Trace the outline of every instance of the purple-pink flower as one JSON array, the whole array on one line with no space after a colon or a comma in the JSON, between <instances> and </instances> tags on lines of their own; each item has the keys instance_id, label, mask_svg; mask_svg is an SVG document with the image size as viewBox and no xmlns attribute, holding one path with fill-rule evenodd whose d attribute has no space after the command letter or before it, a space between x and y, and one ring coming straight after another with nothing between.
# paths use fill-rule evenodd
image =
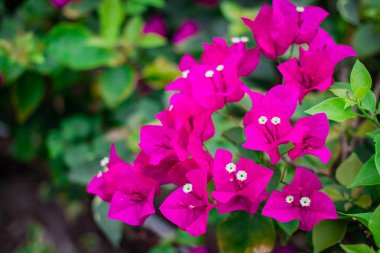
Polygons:
<instances>
[{"instance_id":1,"label":"purple-pink flower","mask_svg":"<svg viewBox=\"0 0 380 253\"><path fill-rule=\"evenodd\" d=\"M272 170L256 164L252 161L242 158L236 163L232 162L233 154L226 150L218 149L215 155L213 177L216 189L217 190L212 192L212 196L217 202L217 208L220 213L225 213L237 210L241 210L246 211L252 214L256 213L261 202L267 198L266 186L269 182L273 173Z\"/></svg>"},{"instance_id":2,"label":"purple-pink flower","mask_svg":"<svg viewBox=\"0 0 380 253\"><path fill-rule=\"evenodd\" d=\"M185 175L188 180L186 184L176 190L168 196L160 207L160 210L165 217L183 230L187 231L191 236L198 236L206 232L208 215L210 210L215 206L209 202L206 186L207 184L207 172L202 169L197 170L192 170Z\"/></svg>"},{"instance_id":3,"label":"purple-pink flower","mask_svg":"<svg viewBox=\"0 0 380 253\"><path fill-rule=\"evenodd\" d=\"M288 152L289 157L293 160L301 157L305 155L313 155L319 158L323 163L327 163L331 159L331 154L325 145L329 130L329 122L325 113L319 113L312 116L302 118L298 119L292 131L288 136L288 140L294 144L294 148Z\"/></svg>"},{"instance_id":4,"label":"purple-pink flower","mask_svg":"<svg viewBox=\"0 0 380 253\"><path fill-rule=\"evenodd\" d=\"M73 1L76 1L74 0L50 0L52 4L56 6L58 8L63 8L68 4Z\"/></svg>"},{"instance_id":5,"label":"purple-pink flower","mask_svg":"<svg viewBox=\"0 0 380 253\"><path fill-rule=\"evenodd\" d=\"M252 31L256 41L266 57L275 59L285 53L288 48L293 44L299 44L310 43L314 37L321 22L327 17L328 13L319 7L298 7L289 1L287 0L273 0L273 8L267 5L263 6L254 21L243 17L244 22Z\"/></svg>"},{"instance_id":6,"label":"purple-pink flower","mask_svg":"<svg viewBox=\"0 0 380 253\"><path fill-rule=\"evenodd\" d=\"M163 17L160 15L156 15L152 17L144 24L143 31L146 34L150 33L154 33L162 36L163 37L167 37L168 33L167 30Z\"/></svg>"},{"instance_id":7,"label":"purple-pink flower","mask_svg":"<svg viewBox=\"0 0 380 253\"><path fill-rule=\"evenodd\" d=\"M301 168L297 168L292 182L288 185L284 186L282 192L275 190L277 191L272 192L266 204L263 209L262 214L275 219L281 222L288 222L296 219L300 220L300 230L311 231L315 224L322 220L329 219L336 219L338 218L336 210L333 202L326 194L318 191L322 189L322 185L317 176L308 170Z\"/></svg>"},{"instance_id":8,"label":"purple-pink flower","mask_svg":"<svg viewBox=\"0 0 380 253\"><path fill-rule=\"evenodd\" d=\"M178 44L187 40L192 37L198 32L199 28L197 23L191 20L187 20L182 23L173 36L172 40L174 44Z\"/></svg>"},{"instance_id":9,"label":"purple-pink flower","mask_svg":"<svg viewBox=\"0 0 380 253\"><path fill-rule=\"evenodd\" d=\"M264 95L248 90L247 91L252 100L252 108L246 115L244 118L245 133L247 137L246 142L242 145L246 148L265 152L269 155L271 163L274 164L278 162L280 158L278 146L287 142L287 136L293 129L290 123L290 119L296 109L298 97L298 91L290 87L282 85L277 85L272 88Z\"/></svg>"}]
</instances>

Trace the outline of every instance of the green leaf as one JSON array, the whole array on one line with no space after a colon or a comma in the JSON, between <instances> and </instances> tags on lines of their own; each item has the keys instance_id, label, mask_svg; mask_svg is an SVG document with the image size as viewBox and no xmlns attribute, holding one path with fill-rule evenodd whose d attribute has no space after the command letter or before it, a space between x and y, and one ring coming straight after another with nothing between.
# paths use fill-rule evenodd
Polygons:
<instances>
[{"instance_id":1,"label":"green leaf","mask_svg":"<svg viewBox=\"0 0 380 253\"><path fill-rule=\"evenodd\" d=\"M338 182L343 185L346 186L350 185L354 180L355 177L358 173L362 165L361 161L355 153L352 153L349 157L348 159L341 163L336 172L336 177Z\"/></svg>"},{"instance_id":2,"label":"green leaf","mask_svg":"<svg viewBox=\"0 0 380 253\"><path fill-rule=\"evenodd\" d=\"M111 243L116 247L119 245L121 240L122 234L123 223L113 220L109 219L108 216L108 212L109 204L102 201L99 197L95 197L92 203L92 210L94 217L94 219L99 228L101 229Z\"/></svg>"},{"instance_id":3,"label":"green leaf","mask_svg":"<svg viewBox=\"0 0 380 253\"><path fill-rule=\"evenodd\" d=\"M139 41L138 46L141 48L154 48L161 47L167 44L167 39L157 34L150 33L141 37Z\"/></svg>"},{"instance_id":4,"label":"green leaf","mask_svg":"<svg viewBox=\"0 0 380 253\"><path fill-rule=\"evenodd\" d=\"M122 23L125 17L125 13L124 9L120 0L103 0L101 5L99 7L100 29L101 36L106 39L110 41L116 41L119 37Z\"/></svg>"},{"instance_id":5,"label":"green leaf","mask_svg":"<svg viewBox=\"0 0 380 253\"><path fill-rule=\"evenodd\" d=\"M376 135L374 139L375 143L375 152L376 150L375 157L375 162L378 173L380 174L380 134L379 134L377 135Z\"/></svg>"},{"instance_id":6,"label":"green leaf","mask_svg":"<svg viewBox=\"0 0 380 253\"><path fill-rule=\"evenodd\" d=\"M363 213L351 214L339 213L339 214L350 217L354 218L361 222L364 226L368 227L369 225L369 221L372 215L372 213Z\"/></svg>"},{"instance_id":7,"label":"green leaf","mask_svg":"<svg viewBox=\"0 0 380 253\"><path fill-rule=\"evenodd\" d=\"M350 244L352 245L344 244L340 244L341 248L347 253L375 253L375 251L371 248L365 244Z\"/></svg>"},{"instance_id":8,"label":"green leaf","mask_svg":"<svg viewBox=\"0 0 380 253\"><path fill-rule=\"evenodd\" d=\"M175 253L177 252L176 248L170 245L155 245L157 246L153 246L149 251L149 253Z\"/></svg>"},{"instance_id":9,"label":"green leaf","mask_svg":"<svg viewBox=\"0 0 380 253\"><path fill-rule=\"evenodd\" d=\"M47 36L47 52L49 56L55 59L63 65L78 70L86 70L109 64L108 63L115 57L115 52L102 47L98 47L94 45L90 45L90 42L94 35L85 27L75 24L62 23L54 27Z\"/></svg>"},{"instance_id":10,"label":"green leaf","mask_svg":"<svg viewBox=\"0 0 380 253\"><path fill-rule=\"evenodd\" d=\"M45 93L45 87L44 82L41 76L36 75L32 74L27 74L29 75L25 75L13 86L14 88L12 96L13 102L16 108L17 116L18 121L21 123L25 122L28 117L35 111L42 101Z\"/></svg>"},{"instance_id":11,"label":"green leaf","mask_svg":"<svg viewBox=\"0 0 380 253\"><path fill-rule=\"evenodd\" d=\"M179 229L177 232L175 240L175 242L179 244L180 245L192 247L198 246L204 244L204 237L200 236L192 236L190 235L186 232Z\"/></svg>"},{"instance_id":12,"label":"green leaf","mask_svg":"<svg viewBox=\"0 0 380 253\"><path fill-rule=\"evenodd\" d=\"M352 92L359 102L363 99L371 88L372 84L372 80L370 75L368 71L364 65L358 60L357 60L354 65L350 75L350 81Z\"/></svg>"},{"instance_id":13,"label":"green leaf","mask_svg":"<svg viewBox=\"0 0 380 253\"><path fill-rule=\"evenodd\" d=\"M247 212L232 212L229 217L217 226L217 234L220 253L233 253L256 252L271 252L275 244L275 238L276 238L274 226L272 220L266 217L256 214L250 217L250 216Z\"/></svg>"},{"instance_id":14,"label":"green leaf","mask_svg":"<svg viewBox=\"0 0 380 253\"><path fill-rule=\"evenodd\" d=\"M328 119L333 121L342 122L350 118L355 118L356 114L355 113L351 107L345 108L346 100L340 97L334 97L336 98L331 98L326 100L315 106L305 111L305 113L312 115L323 112L327 115Z\"/></svg>"},{"instance_id":15,"label":"green leaf","mask_svg":"<svg viewBox=\"0 0 380 253\"><path fill-rule=\"evenodd\" d=\"M316 225L313 229L312 234L312 240L314 248L313 252L315 253L320 252L338 243L343 239L346 232L347 222L343 220L323 220Z\"/></svg>"},{"instance_id":16,"label":"green leaf","mask_svg":"<svg viewBox=\"0 0 380 253\"><path fill-rule=\"evenodd\" d=\"M135 89L136 79L136 74L133 68L128 66L125 66L117 68L107 69L101 74L99 81L99 94L102 98L107 106L111 108L115 108L116 107L130 97Z\"/></svg>"},{"instance_id":17,"label":"green leaf","mask_svg":"<svg viewBox=\"0 0 380 253\"><path fill-rule=\"evenodd\" d=\"M133 44L137 43L140 37L142 29L144 23L143 19L139 16L137 16L131 18L126 25L123 32L123 38L126 39L129 44Z\"/></svg>"},{"instance_id":18,"label":"green leaf","mask_svg":"<svg viewBox=\"0 0 380 253\"><path fill-rule=\"evenodd\" d=\"M338 0L337 3L337 8L343 19L348 22L355 25L359 24L360 21L359 16L359 2L356 0Z\"/></svg>"},{"instance_id":19,"label":"green leaf","mask_svg":"<svg viewBox=\"0 0 380 253\"><path fill-rule=\"evenodd\" d=\"M356 187L361 186L375 185L380 184L380 175L376 167L375 161L375 157L373 155L362 167L359 172L356 176L352 183L348 186L348 188L352 188Z\"/></svg>"},{"instance_id":20,"label":"green leaf","mask_svg":"<svg viewBox=\"0 0 380 253\"><path fill-rule=\"evenodd\" d=\"M290 237L291 236L298 230L299 224L299 220L295 220L288 222L284 223L276 221L276 223L286 234L286 235Z\"/></svg>"},{"instance_id":21,"label":"green leaf","mask_svg":"<svg viewBox=\"0 0 380 253\"><path fill-rule=\"evenodd\" d=\"M367 23L367 24L359 26L355 33L354 33L352 42L354 48L357 53L359 58L369 57L370 56L374 55L379 52L380 52L380 33L376 27L373 23Z\"/></svg>"},{"instance_id":22,"label":"green leaf","mask_svg":"<svg viewBox=\"0 0 380 253\"><path fill-rule=\"evenodd\" d=\"M373 114L375 114L376 106L376 97L374 93L370 90L366 95L361 102L361 107L366 110L372 113Z\"/></svg>"},{"instance_id":23,"label":"green leaf","mask_svg":"<svg viewBox=\"0 0 380 253\"><path fill-rule=\"evenodd\" d=\"M374 238L377 247L380 247L380 204L375 210L372 215L369 221L369 228Z\"/></svg>"}]
</instances>

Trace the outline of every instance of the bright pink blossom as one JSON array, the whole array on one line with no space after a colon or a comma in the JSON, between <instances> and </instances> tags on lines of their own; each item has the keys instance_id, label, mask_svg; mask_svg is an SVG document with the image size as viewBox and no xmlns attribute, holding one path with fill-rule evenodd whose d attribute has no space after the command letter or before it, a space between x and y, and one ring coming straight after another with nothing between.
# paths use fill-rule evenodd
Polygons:
<instances>
[{"instance_id":1,"label":"bright pink blossom","mask_svg":"<svg viewBox=\"0 0 380 253\"><path fill-rule=\"evenodd\" d=\"M50 0L52 4L56 6L58 8L62 8L66 6L68 4L73 1L76 1L74 0Z\"/></svg>"},{"instance_id":2,"label":"bright pink blossom","mask_svg":"<svg viewBox=\"0 0 380 253\"><path fill-rule=\"evenodd\" d=\"M310 44L308 51L310 53L318 52L322 51L327 53L325 55L327 56L326 60L329 59L334 65L341 61L342 60L348 57L354 57L357 55L356 54L352 47L345 45L341 45L337 44L329 34L324 30L320 28L319 28L317 33L313 40Z\"/></svg>"},{"instance_id":3,"label":"bright pink blossom","mask_svg":"<svg viewBox=\"0 0 380 253\"><path fill-rule=\"evenodd\" d=\"M285 53L289 46L295 43L297 44L310 43L314 37L321 22L327 17L328 13L319 7L296 7L294 4L287 0L273 0L273 8L265 4L261 9L255 20L250 20L246 18L243 18L244 23L252 30L256 41L266 57L274 59Z\"/></svg>"},{"instance_id":4,"label":"bright pink blossom","mask_svg":"<svg viewBox=\"0 0 380 253\"><path fill-rule=\"evenodd\" d=\"M225 213L237 210L241 210L246 211L252 214L256 213L261 202L267 198L266 186L269 182L273 173L273 171L244 158L241 158L236 164L232 162L233 155L229 151L220 149L216 151L215 157L213 177L216 189L216 191L212 192L212 197L218 202L217 206L219 213Z\"/></svg>"},{"instance_id":5,"label":"bright pink blossom","mask_svg":"<svg viewBox=\"0 0 380 253\"><path fill-rule=\"evenodd\" d=\"M294 88L282 85L277 85L272 88L264 95L249 90L247 91L252 100L252 108L246 115L244 118L245 133L247 137L246 142L242 145L246 148L265 152L269 155L271 163L274 164L278 162L280 158L278 146L287 142L286 136L292 131L292 127L289 121L295 110L297 105L298 93Z\"/></svg>"},{"instance_id":6,"label":"bright pink blossom","mask_svg":"<svg viewBox=\"0 0 380 253\"><path fill-rule=\"evenodd\" d=\"M295 57L279 65L278 68L285 80L285 85L292 86L299 89L299 100L301 104L303 99L308 93L314 90L318 90L323 91L327 90L334 82L333 76L335 69L335 64L329 60L329 54L325 51L314 52L314 53L300 49L299 62Z\"/></svg>"},{"instance_id":7,"label":"bright pink blossom","mask_svg":"<svg viewBox=\"0 0 380 253\"><path fill-rule=\"evenodd\" d=\"M143 224L147 217L155 213L153 202L154 196L160 191L156 181L141 174L137 168L128 164L118 163L110 168L108 172L104 174L104 179L107 184L112 185L116 190L112 198L108 215L109 218L118 220L130 225L137 226Z\"/></svg>"},{"instance_id":8,"label":"bright pink blossom","mask_svg":"<svg viewBox=\"0 0 380 253\"><path fill-rule=\"evenodd\" d=\"M289 141L295 145L293 149L288 152L289 157L293 160L302 156L307 155L313 155L317 157L324 163L326 163L330 160L331 154L325 145L326 139L328 135L329 129L329 122L325 113L319 113L312 116L302 118L298 119L295 125L293 130L288 137Z\"/></svg>"},{"instance_id":9,"label":"bright pink blossom","mask_svg":"<svg viewBox=\"0 0 380 253\"><path fill-rule=\"evenodd\" d=\"M173 36L172 40L174 44L178 44L183 42L187 40L192 37L198 32L199 28L197 23L191 20L186 20L188 21L183 22Z\"/></svg>"},{"instance_id":10,"label":"bright pink blossom","mask_svg":"<svg viewBox=\"0 0 380 253\"><path fill-rule=\"evenodd\" d=\"M207 172L201 169L199 170L192 170L185 175L188 180L186 184L176 190L168 196L160 207L160 210L165 217L183 230L187 231L191 236L198 236L206 232L207 222L209 212L214 206L208 202L208 196L206 187L207 183Z\"/></svg>"},{"instance_id":11,"label":"bright pink blossom","mask_svg":"<svg viewBox=\"0 0 380 253\"><path fill-rule=\"evenodd\" d=\"M107 202L110 202L115 191L115 189L114 185L110 184L107 183L104 179L104 174L115 165L120 163L125 164L125 162L121 159L120 159L118 155L114 144L112 144L110 150L110 155L108 159L109 160L107 164L105 164L106 171L101 171L94 177L92 179L88 185L87 188L87 192L92 194L97 195L102 199Z\"/></svg>"},{"instance_id":12,"label":"bright pink blossom","mask_svg":"<svg viewBox=\"0 0 380 253\"><path fill-rule=\"evenodd\" d=\"M219 0L194 0L194 2L201 5L210 6L215 6L219 4Z\"/></svg>"},{"instance_id":13,"label":"bright pink blossom","mask_svg":"<svg viewBox=\"0 0 380 253\"><path fill-rule=\"evenodd\" d=\"M288 185L284 186L282 192L278 191L272 192L266 204L263 209L262 214L275 219L281 222L288 222L296 219L300 219L300 230L311 231L315 224L322 220L329 219L337 219L338 217L333 201L325 194L319 191L323 187L317 176L308 170L301 168L297 168L292 182Z\"/></svg>"},{"instance_id":14,"label":"bright pink blossom","mask_svg":"<svg viewBox=\"0 0 380 253\"><path fill-rule=\"evenodd\" d=\"M146 34L150 33L154 33L162 36L163 37L167 37L168 32L167 31L167 30L163 17L159 15L155 15L146 22L143 28L143 32Z\"/></svg>"}]
</instances>

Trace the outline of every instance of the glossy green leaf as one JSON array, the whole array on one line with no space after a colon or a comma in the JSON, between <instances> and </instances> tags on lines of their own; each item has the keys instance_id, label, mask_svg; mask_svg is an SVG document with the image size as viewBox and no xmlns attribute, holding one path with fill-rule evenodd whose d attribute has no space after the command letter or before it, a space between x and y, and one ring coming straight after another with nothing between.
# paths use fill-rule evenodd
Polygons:
<instances>
[{"instance_id":1,"label":"glossy green leaf","mask_svg":"<svg viewBox=\"0 0 380 253\"><path fill-rule=\"evenodd\" d=\"M45 86L44 81L41 76L29 74L24 76L13 86L14 90L12 98L16 109L18 121L22 123L26 121L26 120L38 107L42 101L45 93Z\"/></svg>"},{"instance_id":2,"label":"glossy green leaf","mask_svg":"<svg viewBox=\"0 0 380 253\"><path fill-rule=\"evenodd\" d=\"M163 37L157 34L151 33L150 33L141 37L138 44L137 45L141 48L155 48L164 46L167 42L166 38Z\"/></svg>"},{"instance_id":3,"label":"glossy green leaf","mask_svg":"<svg viewBox=\"0 0 380 253\"><path fill-rule=\"evenodd\" d=\"M119 245L121 240L122 234L123 223L121 222L109 219L108 216L109 203L103 202L100 198L96 197L95 197L92 203L92 210L94 217L94 219L99 228L101 229L111 243L116 247Z\"/></svg>"},{"instance_id":4,"label":"glossy green leaf","mask_svg":"<svg viewBox=\"0 0 380 253\"><path fill-rule=\"evenodd\" d=\"M375 157L373 156L363 165L351 184L347 188L352 188L360 186L364 186L380 184L380 175L376 167L375 161Z\"/></svg>"},{"instance_id":5,"label":"glossy green leaf","mask_svg":"<svg viewBox=\"0 0 380 253\"><path fill-rule=\"evenodd\" d=\"M133 68L128 66L125 66L117 68L107 69L101 74L99 81L99 94L102 98L107 106L111 108L115 108L124 101L131 96L135 88L136 82L136 74Z\"/></svg>"},{"instance_id":6,"label":"glossy green leaf","mask_svg":"<svg viewBox=\"0 0 380 253\"><path fill-rule=\"evenodd\" d=\"M86 70L101 66L106 65L115 57L115 52L109 50L104 48L93 45L89 45L93 35L88 29L82 26L75 24L61 23L53 28L48 35L47 40L47 52L49 56L55 59L63 65L78 70Z\"/></svg>"},{"instance_id":7,"label":"glossy green leaf","mask_svg":"<svg viewBox=\"0 0 380 253\"><path fill-rule=\"evenodd\" d=\"M374 139L375 143L375 164L378 172L380 175L380 134L376 135Z\"/></svg>"},{"instance_id":8,"label":"glossy green leaf","mask_svg":"<svg viewBox=\"0 0 380 253\"><path fill-rule=\"evenodd\" d=\"M305 113L312 115L323 112L327 115L328 119L333 121L342 122L350 118L355 118L356 114L355 113L351 107L345 108L346 100L340 97L334 97L336 98L331 98L326 100L315 106L305 111Z\"/></svg>"},{"instance_id":9,"label":"glossy green leaf","mask_svg":"<svg viewBox=\"0 0 380 253\"><path fill-rule=\"evenodd\" d=\"M356 25L360 22L359 15L359 2L356 0L338 0L337 3L337 8L343 19L348 22L352 24Z\"/></svg>"},{"instance_id":10,"label":"glossy green leaf","mask_svg":"<svg viewBox=\"0 0 380 253\"><path fill-rule=\"evenodd\" d=\"M338 243L343 239L346 232L347 222L343 220L323 220L316 225L313 229L312 234L312 241L314 249L313 252L315 253L320 252Z\"/></svg>"},{"instance_id":11,"label":"glossy green leaf","mask_svg":"<svg viewBox=\"0 0 380 253\"><path fill-rule=\"evenodd\" d=\"M361 102L361 107L366 110L374 114L376 109L376 98L375 94L371 91L369 91L366 95Z\"/></svg>"},{"instance_id":12,"label":"glossy green leaf","mask_svg":"<svg viewBox=\"0 0 380 253\"><path fill-rule=\"evenodd\" d=\"M377 246L378 247L380 247L380 204L375 210L372 215L369 221L369 228L372 234L374 239Z\"/></svg>"},{"instance_id":13,"label":"glossy green leaf","mask_svg":"<svg viewBox=\"0 0 380 253\"><path fill-rule=\"evenodd\" d=\"M350 244L352 245L346 244L340 244L341 248L347 253L375 253L375 251L367 245L365 244Z\"/></svg>"},{"instance_id":14,"label":"glossy green leaf","mask_svg":"<svg viewBox=\"0 0 380 253\"><path fill-rule=\"evenodd\" d=\"M368 71L364 65L358 60L357 60L354 65L350 75L350 82L352 91L357 100L360 101L363 99L371 88L372 84L372 79Z\"/></svg>"},{"instance_id":15,"label":"glossy green leaf","mask_svg":"<svg viewBox=\"0 0 380 253\"><path fill-rule=\"evenodd\" d=\"M285 232L287 236L291 236L298 230L299 224L299 220L295 220L288 222L284 223L276 221L276 224Z\"/></svg>"},{"instance_id":16,"label":"glossy green leaf","mask_svg":"<svg viewBox=\"0 0 380 253\"><path fill-rule=\"evenodd\" d=\"M119 37L121 28L125 15L124 9L122 6L121 0L103 0L99 8L100 28L100 32L102 37L108 40L112 41L116 41Z\"/></svg>"},{"instance_id":17,"label":"glossy green leaf","mask_svg":"<svg viewBox=\"0 0 380 253\"><path fill-rule=\"evenodd\" d=\"M352 153L349 157L349 158L342 162L337 169L336 173L336 177L339 183L345 186L347 186L351 184L354 180L355 176L357 175L359 171L362 166L362 162L361 161L355 153Z\"/></svg>"},{"instance_id":18,"label":"glossy green leaf","mask_svg":"<svg viewBox=\"0 0 380 253\"><path fill-rule=\"evenodd\" d=\"M275 244L275 232L273 222L270 218L255 214L257 215L250 216L247 212L232 212L229 217L218 225L217 230L219 249L221 253L233 253L256 252L271 252Z\"/></svg>"},{"instance_id":19,"label":"glossy green leaf","mask_svg":"<svg viewBox=\"0 0 380 253\"><path fill-rule=\"evenodd\" d=\"M368 227L369 225L369 221L372 215L372 213L361 213L351 214L339 213L342 215L354 218L361 222L364 226Z\"/></svg>"}]
</instances>

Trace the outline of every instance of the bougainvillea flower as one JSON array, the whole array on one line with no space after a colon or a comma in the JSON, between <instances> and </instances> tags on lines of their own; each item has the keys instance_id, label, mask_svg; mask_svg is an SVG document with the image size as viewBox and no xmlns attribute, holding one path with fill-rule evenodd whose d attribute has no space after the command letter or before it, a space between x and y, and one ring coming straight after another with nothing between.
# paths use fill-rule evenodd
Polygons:
<instances>
[{"instance_id":1,"label":"bougainvillea flower","mask_svg":"<svg viewBox=\"0 0 380 253\"><path fill-rule=\"evenodd\" d=\"M146 34L150 33L154 33L163 36L161 37L166 37L168 33L167 30L163 17L159 15L155 15L146 22L143 28L143 32Z\"/></svg>"},{"instance_id":2,"label":"bougainvillea flower","mask_svg":"<svg viewBox=\"0 0 380 253\"><path fill-rule=\"evenodd\" d=\"M191 236L198 236L206 232L207 222L209 212L214 206L208 202L208 196L206 187L207 183L207 173L203 170L192 170L186 174L188 182L176 190L168 196L160 207L160 210L165 217L183 230L187 231Z\"/></svg>"},{"instance_id":3,"label":"bougainvillea flower","mask_svg":"<svg viewBox=\"0 0 380 253\"><path fill-rule=\"evenodd\" d=\"M314 90L318 90L323 91L327 90L334 82L333 76L335 64L329 60L329 56L327 52L322 51L311 53L302 49L300 49L299 61L295 58L290 59L283 63L278 66L278 69L281 73L285 81L285 85L289 85L299 89L299 101L301 104L304 97L309 93Z\"/></svg>"},{"instance_id":4,"label":"bougainvillea flower","mask_svg":"<svg viewBox=\"0 0 380 253\"><path fill-rule=\"evenodd\" d=\"M68 4L73 1L76 1L74 0L51 0L51 3L54 5L58 8L63 8Z\"/></svg>"},{"instance_id":5,"label":"bougainvillea flower","mask_svg":"<svg viewBox=\"0 0 380 253\"><path fill-rule=\"evenodd\" d=\"M308 51L309 53L324 51L322 52L326 52L326 54L330 60L334 65L341 61L342 60L348 57L354 57L357 55L356 54L352 47L346 45L342 45L336 44L332 37L324 30L320 28L319 28L317 33L313 40L310 44Z\"/></svg>"},{"instance_id":6,"label":"bougainvillea flower","mask_svg":"<svg viewBox=\"0 0 380 253\"><path fill-rule=\"evenodd\" d=\"M198 32L199 28L196 22L189 20L181 24L181 25L178 29L173 36L172 40L174 44L182 43L183 42L194 36Z\"/></svg>"},{"instance_id":7,"label":"bougainvillea flower","mask_svg":"<svg viewBox=\"0 0 380 253\"><path fill-rule=\"evenodd\" d=\"M269 155L271 163L274 164L278 162L280 158L278 146L287 142L286 136L292 131L292 127L289 121L297 106L298 94L297 90L291 87L282 85L277 85L268 91L266 95L262 95L247 89L247 93L251 96L253 105L251 110L246 115L244 118L245 133L247 137L246 142L242 145L246 148L265 152Z\"/></svg>"},{"instance_id":8,"label":"bougainvillea flower","mask_svg":"<svg viewBox=\"0 0 380 253\"><path fill-rule=\"evenodd\" d=\"M241 57L238 64L237 64L239 76L246 76L252 73L257 66L259 62L260 58L260 52L259 48L247 49L246 44L249 38L245 37L237 38L239 37L235 37L231 39L233 43L229 47L227 43L223 38L215 38L211 44L203 44L204 50L201 59L201 63L205 65L215 66L223 65L228 57L235 54L241 55Z\"/></svg>"},{"instance_id":9,"label":"bougainvillea flower","mask_svg":"<svg viewBox=\"0 0 380 253\"><path fill-rule=\"evenodd\" d=\"M115 191L115 189L114 185L110 184L107 183L104 179L104 174L115 165L121 163L121 164L125 164L125 162L121 159L120 159L118 155L114 144L112 144L110 150L110 156L105 158L101 160L101 165L104 169L104 171L100 171L96 176L94 176L90 182L87 187L87 192L98 196L103 200L107 202L110 202Z\"/></svg>"},{"instance_id":10,"label":"bougainvillea flower","mask_svg":"<svg viewBox=\"0 0 380 253\"><path fill-rule=\"evenodd\" d=\"M143 224L146 218L155 213L153 202L154 196L160 191L156 181L141 174L137 168L125 163L118 163L110 168L108 172L104 174L104 179L107 184L113 185L116 190L112 198L108 215L109 218L119 220L129 225L137 226Z\"/></svg>"},{"instance_id":11,"label":"bougainvillea flower","mask_svg":"<svg viewBox=\"0 0 380 253\"><path fill-rule=\"evenodd\" d=\"M323 187L317 176L308 170L301 168L296 168L295 175L292 181L289 185L284 186L282 192L278 191L272 192L266 204L263 209L262 214L275 219L281 222L288 222L296 219L300 219L300 229L306 231L311 231L315 224L322 220L329 219L337 219L338 217L333 201L325 194L319 191Z\"/></svg>"},{"instance_id":12,"label":"bougainvillea flower","mask_svg":"<svg viewBox=\"0 0 380 253\"><path fill-rule=\"evenodd\" d=\"M250 20L246 18L243 18L244 23L251 29L258 44L266 57L274 59L285 53L289 46L295 43L297 44L310 43L314 37L321 22L327 17L328 13L319 7L298 7L289 1L287 0L273 0L273 9L267 5L264 5L261 9L255 20Z\"/></svg>"},{"instance_id":13,"label":"bougainvillea flower","mask_svg":"<svg viewBox=\"0 0 380 253\"><path fill-rule=\"evenodd\" d=\"M232 160L233 154L226 150L218 149L215 154L213 175L216 191L212 192L212 197L218 202L217 206L219 213L225 213L237 210L241 210L246 211L252 214L256 213L261 202L266 199L267 195L266 190L266 186L269 182L273 173L273 171L262 166L256 164L252 161L242 158L235 164Z\"/></svg>"},{"instance_id":14,"label":"bougainvillea flower","mask_svg":"<svg viewBox=\"0 0 380 253\"><path fill-rule=\"evenodd\" d=\"M326 139L328 135L329 129L329 123L327 117L325 113L319 113L312 116L302 118L298 119L295 125L293 130L290 134L288 138L290 142L294 143L294 148L288 152L289 157L293 160L300 157L304 155L313 155L317 157L324 163L326 163L330 160L331 154L325 145Z\"/></svg>"},{"instance_id":15,"label":"bougainvillea flower","mask_svg":"<svg viewBox=\"0 0 380 253\"><path fill-rule=\"evenodd\" d=\"M200 247L195 247L188 250L188 253L212 253L208 248L203 246L198 246Z\"/></svg>"},{"instance_id":16,"label":"bougainvillea flower","mask_svg":"<svg viewBox=\"0 0 380 253\"><path fill-rule=\"evenodd\" d=\"M219 0L194 0L194 2L201 5L210 6L215 6L219 4Z\"/></svg>"}]
</instances>

